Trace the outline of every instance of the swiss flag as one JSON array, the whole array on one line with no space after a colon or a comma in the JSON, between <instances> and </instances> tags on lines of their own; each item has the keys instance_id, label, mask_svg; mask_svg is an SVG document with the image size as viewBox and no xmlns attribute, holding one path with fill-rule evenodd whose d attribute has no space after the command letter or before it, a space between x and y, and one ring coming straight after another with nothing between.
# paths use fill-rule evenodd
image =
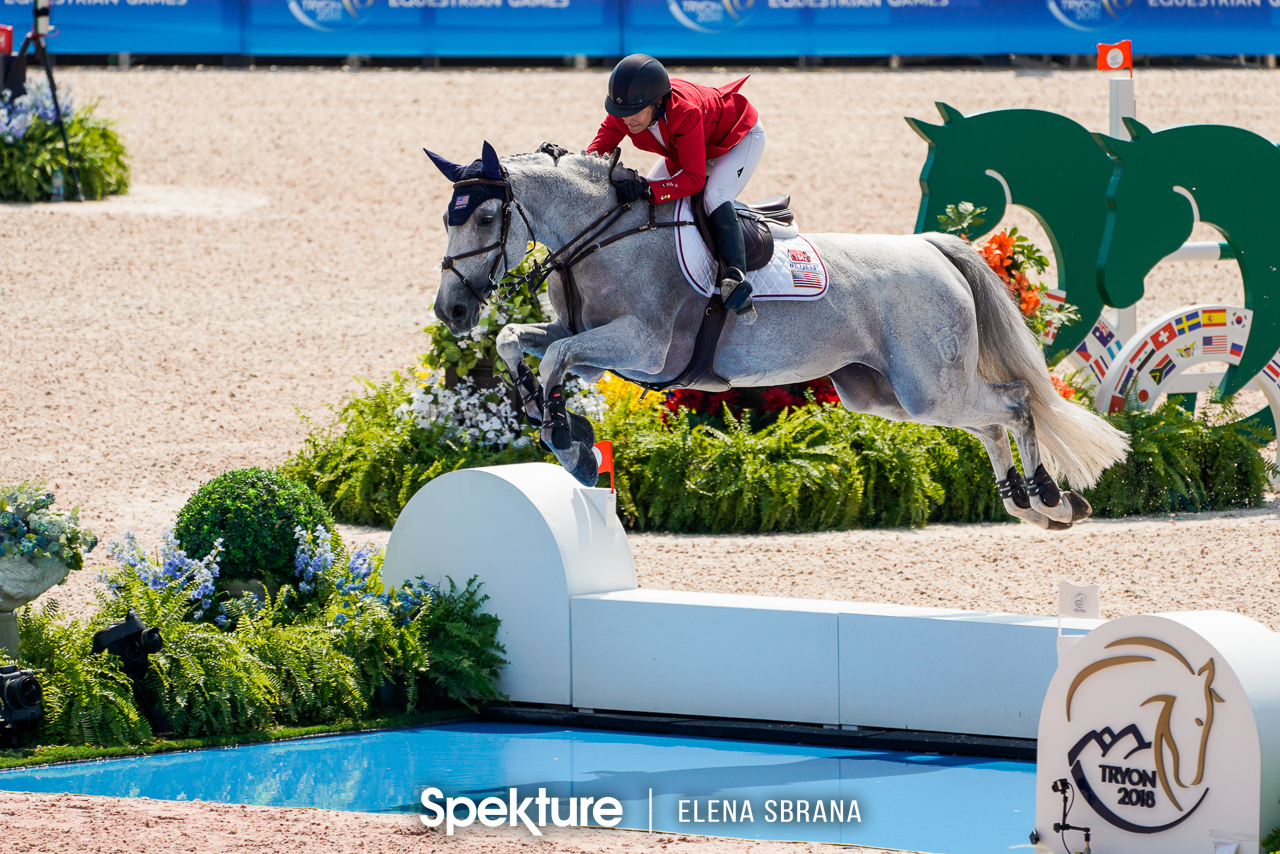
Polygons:
<instances>
[{"instance_id":1,"label":"swiss flag","mask_svg":"<svg viewBox=\"0 0 1280 854\"><path fill-rule=\"evenodd\" d=\"M610 484L611 492L614 491L614 475L612 442L608 440L596 443L594 447L594 451L598 465L599 474L608 473L610 477Z\"/></svg>"},{"instance_id":2,"label":"swiss flag","mask_svg":"<svg viewBox=\"0 0 1280 854\"><path fill-rule=\"evenodd\" d=\"M1099 43L1097 66L1098 70L1113 71L1128 68L1132 72L1133 65L1132 61L1131 40L1126 39L1114 44Z\"/></svg>"}]
</instances>

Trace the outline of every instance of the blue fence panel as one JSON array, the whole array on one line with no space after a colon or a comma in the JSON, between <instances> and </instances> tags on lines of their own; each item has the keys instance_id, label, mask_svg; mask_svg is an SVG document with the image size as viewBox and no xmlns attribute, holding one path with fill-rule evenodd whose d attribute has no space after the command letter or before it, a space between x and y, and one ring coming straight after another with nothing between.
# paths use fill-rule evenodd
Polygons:
<instances>
[{"instance_id":1,"label":"blue fence panel","mask_svg":"<svg viewBox=\"0 0 1280 854\"><path fill-rule=\"evenodd\" d=\"M244 39L247 53L262 55L329 55L362 54L388 56L496 56L618 55L620 51L620 0L247 0L247 16Z\"/></svg>"},{"instance_id":2,"label":"blue fence panel","mask_svg":"<svg viewBox=\"0 0 1280 854\"><path fill-rule=\"evenodd\" d=\"M1280 52L1280 0L56 0L52 20L60 35L49 42L54 53L244 53L252 55L496 56L619 55L638 51L664 57L834 56L1092 53L1097 42L1131 38L1138 54L1263 54ZM0 22L13 25L20 38L30 27L31 0L2 0Z\"/></svg>"},{"instance_id":3,"label":"blue fence panel","mask_svg":"<svg viewBox=\"0 0 1280 854\"><path fill-rule=\"evenodd\" d=\"M236 54L241 52L242 25L239 0L55 0L50 19L57 34L48 41L50 51L56 54L95 54L125 52L164 54ZM32 24L32 0L4 0L0 7L0 23L14 26L16 48Z\"/></svg>"},{"instance_id":4,"label":"blue fence panel","mask_svg":"<svg viewBox=\"0 0 1280 854\"><path fill-rule=\"evenodd\" d=\"M1097 43L1131 38L1138 53L1171 55L1276 53L1280 47L1280 0L628 0L624 9L623 50L657 55L699 57L827 55L831 56L946 55L1020 53L1092 54Z\"/></svg>"}]
</instances>

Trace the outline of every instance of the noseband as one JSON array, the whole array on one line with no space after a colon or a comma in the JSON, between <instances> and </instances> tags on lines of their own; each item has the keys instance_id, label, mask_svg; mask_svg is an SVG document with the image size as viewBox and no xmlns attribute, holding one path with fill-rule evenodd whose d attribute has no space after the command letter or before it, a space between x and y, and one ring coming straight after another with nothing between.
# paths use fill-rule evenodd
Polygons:
<instances>
[{"instance_id":1,"label":"noseband","mask_svg":"<svg viewBox=\"0 0 1280 854\"><path fill-rule=\"evenodd\" d=\"M521 217L532 241L536 240L532 227L522 205L515 198L505 169L503 169L502 179L475 178L459 181L453 184L454 189L478 185L497 186L503 190L503 200L501 212L502 220L500 235L494 243L454 256L445 255L441 263L441 271L452 271L482 306L498 284L496 276L500 268L504 276L510 266L506 247L512 217L511 212L513 205ZM500 250L494 257L489 269L483 293L467 277L459 272L455 261L490 252L495 249Z\"/></svg>"}]
</instances>

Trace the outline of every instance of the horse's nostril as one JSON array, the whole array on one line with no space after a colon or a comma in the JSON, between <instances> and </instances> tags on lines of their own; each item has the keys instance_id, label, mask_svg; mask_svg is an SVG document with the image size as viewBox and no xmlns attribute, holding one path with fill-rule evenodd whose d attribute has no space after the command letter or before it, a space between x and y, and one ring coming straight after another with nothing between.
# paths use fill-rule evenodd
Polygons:
<instances>
[{"instance_id":1,"label":"horse's nostril","mask_svg":"<svg viewBox=\"0 0 1280 854\"><path fill-rule=\"evenodd\" d=\"M451 308L451 315L454 320L462 320L466 313L466 306L459 304L456 305Z\"/></svg>"}]
</instances>

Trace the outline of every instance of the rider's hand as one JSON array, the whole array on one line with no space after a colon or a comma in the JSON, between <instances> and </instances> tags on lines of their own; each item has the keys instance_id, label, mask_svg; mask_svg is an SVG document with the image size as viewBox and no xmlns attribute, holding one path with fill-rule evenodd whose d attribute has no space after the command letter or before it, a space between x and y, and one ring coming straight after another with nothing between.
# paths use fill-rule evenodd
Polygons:
<instances>
[{"instance_id":1,"label":"rider's hand","mask_svg":"<svg viewBox=\"0 0 1280 854\"><path fill-rule=\"evenodd\" d=\"M625 179L617 182L616 187L617 198L620 204L626 204L639 199L652 199L652 192L649 183L645 178L638 176L632 179Z\"/></svg>"}]
</instances>

